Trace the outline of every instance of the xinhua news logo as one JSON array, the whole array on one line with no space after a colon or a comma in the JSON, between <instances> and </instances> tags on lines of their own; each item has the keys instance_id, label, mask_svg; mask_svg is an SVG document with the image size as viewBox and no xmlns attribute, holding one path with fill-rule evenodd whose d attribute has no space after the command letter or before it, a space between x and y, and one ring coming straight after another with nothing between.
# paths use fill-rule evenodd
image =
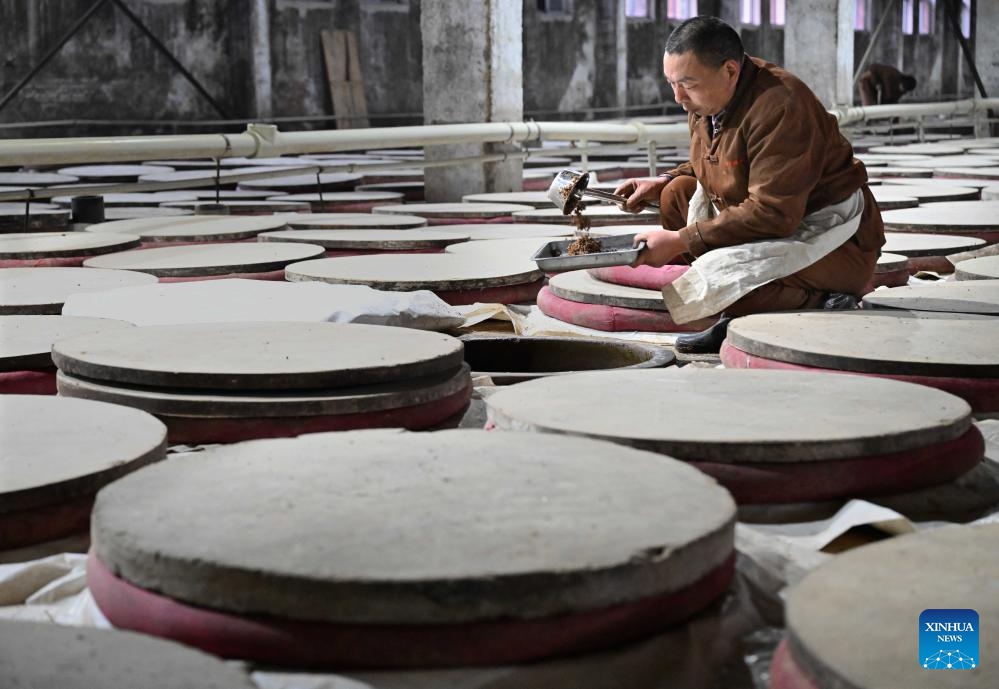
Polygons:
<instances>
[{"instance_id":1,"label":"xinhua news logo","mask_svg":"<svg viewBox=\"0 0 999 689\"><path fill-rule=\"evenodd\" d=\"M919 663L926 670L969 670L978 667L980 663L979 650L979 615L974 609L926 609L919 616Z\"/></svg>"}]
</instances>

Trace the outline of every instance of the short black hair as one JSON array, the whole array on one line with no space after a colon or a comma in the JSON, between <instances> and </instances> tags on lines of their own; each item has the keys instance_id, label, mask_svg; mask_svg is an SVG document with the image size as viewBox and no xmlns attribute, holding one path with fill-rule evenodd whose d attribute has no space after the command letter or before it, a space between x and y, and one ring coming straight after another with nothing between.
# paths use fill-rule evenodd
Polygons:
<instances>
[{"instance_id":1,"label":"short black hair","mask_svg":"<svg viewBox=\"0 0 999 689\"><path fill-rule=\"evenodd\" d=\"M665 50L666 54L681 54L692 51L702 63L708 66L717 68L730 59L741 63L744 53L742 41L737 31L722 20L711 16L698 16L685 21L672 32L667 41Z\"/></svg>"}]
</instances>

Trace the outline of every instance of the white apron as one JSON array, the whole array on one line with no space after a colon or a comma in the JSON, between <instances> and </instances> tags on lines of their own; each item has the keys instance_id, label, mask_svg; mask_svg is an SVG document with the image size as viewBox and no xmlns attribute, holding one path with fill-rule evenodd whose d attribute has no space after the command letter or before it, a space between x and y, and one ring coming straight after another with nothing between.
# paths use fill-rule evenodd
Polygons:
<instances>
[{"instance_id":1,"label":"white apron","mask_svg":"<svg viewBox=\"0 0 999 689\"><path fill-rule=\"evenodd\" d=\"M734 246L712 249L695 260L688 271L675 281L661 288L665 304L674 322L681 324L717 314L756 288L799 271L816 262L843 244L857 231L864 208L863 193L859 190L842 202L828 206L806 216L790 237L754 241ZM713 217L718 212L710 202L702 186L699 182L689 205L687 225Z\"/></svg>"}]
</instances>

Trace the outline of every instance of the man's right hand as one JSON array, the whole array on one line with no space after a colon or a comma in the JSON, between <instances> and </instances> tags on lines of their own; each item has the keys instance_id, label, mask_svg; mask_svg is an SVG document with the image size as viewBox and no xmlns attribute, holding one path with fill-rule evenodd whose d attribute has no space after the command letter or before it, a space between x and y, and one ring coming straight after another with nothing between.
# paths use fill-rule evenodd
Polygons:
<instances>
[{"instance_id":1,"label":"man's right hand","mask_svg":"<svg viewBox=\"0 0 999 689\"><path fill-rule=\"evenodd\" d=\"M614 193L628 198L627 203L621 204L622 209L628 212L635 213L641 212L645 206L646 201L658 203L662 192L669 180L665 177L644 178L630 179L624 182L615 189Z\"/></svg>"}]
</instances>

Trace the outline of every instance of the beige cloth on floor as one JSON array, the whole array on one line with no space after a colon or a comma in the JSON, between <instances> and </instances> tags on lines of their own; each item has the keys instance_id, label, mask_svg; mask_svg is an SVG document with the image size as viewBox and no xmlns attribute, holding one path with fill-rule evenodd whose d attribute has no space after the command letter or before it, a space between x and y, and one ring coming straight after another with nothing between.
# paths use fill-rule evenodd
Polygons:
<instances>
[{"instance_id":1,"label":"beige cloth on floor","mask_svg":"<svg viewBox=\"0 0 999 689\"><path fill-rule=\"evenodd\" d=\"M816 262L843 244L857 231L864 208L863 193L859 190L842 202L825 207L806 216L790 237L760 240L733 246L712 249L696 259L684 275L662 288L663 299L672 319L680 324L707 317L720 312L756 288L799 271ZM699 182L689 205L687 225L714 217L718 212L710 202L702 186Z\"/></svg>"}]
</instances>

